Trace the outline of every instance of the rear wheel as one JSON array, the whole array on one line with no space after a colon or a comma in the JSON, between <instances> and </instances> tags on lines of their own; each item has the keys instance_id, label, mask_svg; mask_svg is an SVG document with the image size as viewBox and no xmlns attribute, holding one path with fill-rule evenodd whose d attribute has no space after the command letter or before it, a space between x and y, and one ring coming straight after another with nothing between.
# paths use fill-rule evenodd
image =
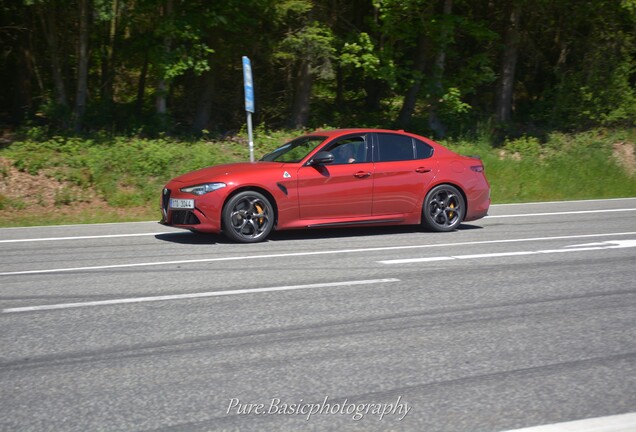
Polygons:
<instances>
[{"instance_id":1,"label":"rear wheel","mask_svg":"<svg viewBox=\"0 0 636 432\"><path fill-rule=\"evenodd\" d=\"M254 191L245 191L239 193L231 198L223 208L222 217L224 234L231 239L243 243L252 243L265 240L273 228L274 220L274 211L272 206L268 199L263 195Z\"/></svg>"},{"instance_id":2,"label":"rear wheel","mask_svg":"<svg viewBox=\"0 0 636 432\"><path fill-rule=\"evenodd\" d=\"M433 231L442 232L452 231L458 227L463 219L466 211L464 199L458 189L450 185L440 185L435 187L427 194L424 202L422 222L425 227Z\"/></svg>"}]
</instances>

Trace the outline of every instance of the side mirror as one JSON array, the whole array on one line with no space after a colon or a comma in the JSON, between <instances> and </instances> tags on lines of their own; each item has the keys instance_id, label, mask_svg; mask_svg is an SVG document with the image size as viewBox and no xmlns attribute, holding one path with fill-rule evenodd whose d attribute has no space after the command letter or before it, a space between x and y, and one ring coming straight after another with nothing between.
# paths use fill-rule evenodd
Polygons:
<instances>
[{"instance_id":1,"label":"side mirror","mask_svg":"<svg viewBox=\"0 0 636 432\"><path fill-rule=\"evenodd\" d=\"M332 163L335 159L334 155L332 153L325 151L321 151L317 153L316 153L313 158L309 161L309 165L320 165Z\"/></svg>"}]
</instances>

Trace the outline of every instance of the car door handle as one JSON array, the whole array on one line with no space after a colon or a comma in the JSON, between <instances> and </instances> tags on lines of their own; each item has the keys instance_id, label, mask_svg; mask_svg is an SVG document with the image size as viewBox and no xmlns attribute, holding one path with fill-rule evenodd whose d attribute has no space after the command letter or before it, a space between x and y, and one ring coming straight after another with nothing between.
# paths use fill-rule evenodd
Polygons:
<instances>
[{"instance_id":1,"label":"car door handle","mask_svg":"<svg viewBox=\"0 0 636 432\"><path fill-rule=\"evenodd\" d=\"M423 167L418 167L418 168L414 170L418 173L427 173L431 171L431 169Z\"/></svg>"},{"instance_id":2,"label":"car door handle","mask_svg":"<svg viewBox=\"0 0 636 432\"><path fill-rule=\"evenodd\" d=\"M360 171L353 174L353 175L358 178L365 178L370 176L372 174L369 172Z\"/></svg>"}]
</instances>

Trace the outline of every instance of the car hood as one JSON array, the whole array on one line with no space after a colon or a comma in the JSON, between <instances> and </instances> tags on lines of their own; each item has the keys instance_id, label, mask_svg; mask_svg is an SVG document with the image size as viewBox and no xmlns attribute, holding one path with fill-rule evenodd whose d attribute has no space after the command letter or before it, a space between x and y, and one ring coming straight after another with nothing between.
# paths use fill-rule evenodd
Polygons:
<instances>
[{"instance_id":1,"label":"car hood","mask_svg":"<svg viewBox=\"0 0 636 432\"><path fill-rule=\"evenodd\" d=\"M247 162L243 163L235 163L218 165L204 168L184 174L171 180L176 182L193 185L208 182L212 182L216 181L225 182L230 181L240 174L246 173L253 174L262 171L268 170L283 165L279 162Z\"/></svg>"}]
</instances>

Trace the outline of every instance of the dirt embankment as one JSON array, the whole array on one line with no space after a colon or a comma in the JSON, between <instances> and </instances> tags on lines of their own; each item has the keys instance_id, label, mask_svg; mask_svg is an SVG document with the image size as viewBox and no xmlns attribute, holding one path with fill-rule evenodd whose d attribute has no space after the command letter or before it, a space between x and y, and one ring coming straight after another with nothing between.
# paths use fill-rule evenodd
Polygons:
<instances>
[{"instance_id":1,"label":"dirt embankment","mask_svg":"<svg viewBox=\"0 0 636 432\"><path fill-rule=\"evenodd\" d=\"M44 220L48 223L58 223L93 222L127 220L150 220L158 216L158 209L141 207L125 208L113 208L91 188L82 188L68 181L59 181L43 172L33 175L19 170L13 166L10 161L4 158L0 158L0 226L15 225L22 221L29 225L38 224L38 220Z\"/></svg>"}]
</instances>

